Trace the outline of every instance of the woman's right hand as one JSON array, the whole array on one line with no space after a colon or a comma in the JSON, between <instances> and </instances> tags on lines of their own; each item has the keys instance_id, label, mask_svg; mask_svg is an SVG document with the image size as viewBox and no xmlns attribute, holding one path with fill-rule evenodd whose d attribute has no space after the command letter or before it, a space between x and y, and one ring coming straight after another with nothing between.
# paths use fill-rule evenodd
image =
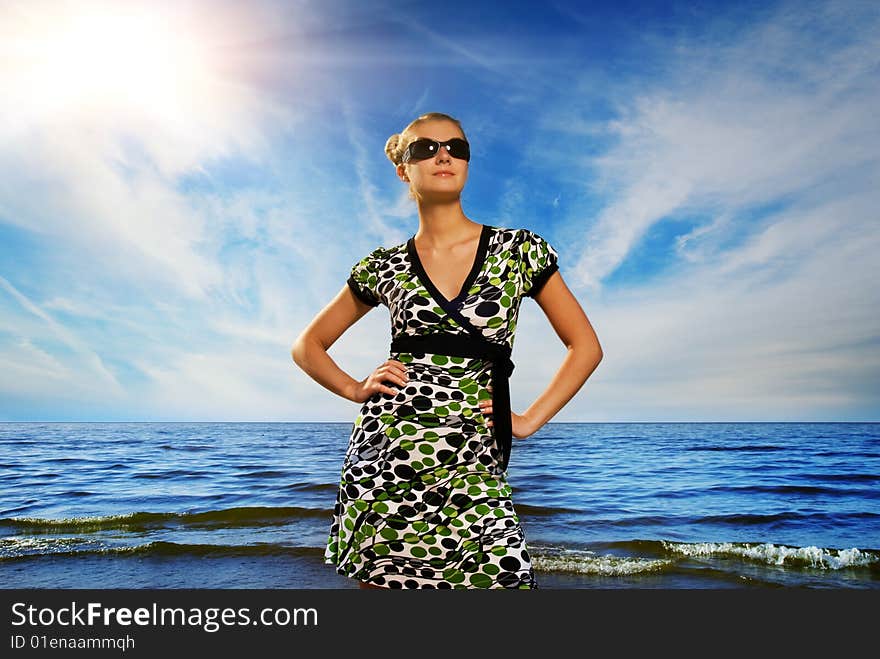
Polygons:
<instances>
[{"instance_id":1,"label":"woman's right hand","mask_svg":"<svg viewBox=\"0 0 880 659\"><path fill-rule=\"evenodd\" d=\"M387 385L386 381L398 384L402 387L409 383L405 365L400 361L389 359L379 366L364 380L358 383L353 393L354 402L363 403L376 393L387 393L393 396L397 394L399 390Z\"/></svg>"}]
</instances>

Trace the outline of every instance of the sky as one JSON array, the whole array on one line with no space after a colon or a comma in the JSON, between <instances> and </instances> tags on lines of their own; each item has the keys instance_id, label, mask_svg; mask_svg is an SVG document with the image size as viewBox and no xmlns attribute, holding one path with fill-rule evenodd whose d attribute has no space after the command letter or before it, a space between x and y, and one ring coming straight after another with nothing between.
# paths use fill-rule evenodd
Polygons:
<instances>
[{"instance_id":1,"label":"sky","mask_svg":"<svg viewBox=\"0 0 880 659\"><path fill-rule=\"evenodd\" d=\"M291 345L315 315L344 287L351 266L376 247L399 245L418 230L418 211L383 150L386 140L423 112L443 112L460 119L473 151L461 208L476 223L534 230L558 250L561 276L580 302L599 339L605 358L552 422L880 421L880 224L880 126L870 108L880 107L880 5L875 2L494 2L186 1L68 2L28 0L0 4L0 421L353 421L359 406L321 387L291 360ZM512 408L521 414L549 385L566 352L535 300L523 299L513 352ZM342 369L360 381L387 358L390 338L389 309L379 305L348 330L328 351Z\"/></svg>"}]
</instances>

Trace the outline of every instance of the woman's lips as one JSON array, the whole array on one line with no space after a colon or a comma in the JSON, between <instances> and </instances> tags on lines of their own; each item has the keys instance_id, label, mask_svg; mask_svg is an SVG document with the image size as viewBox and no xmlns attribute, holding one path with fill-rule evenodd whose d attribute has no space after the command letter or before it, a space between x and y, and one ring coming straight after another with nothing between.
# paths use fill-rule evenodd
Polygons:
<instances>
[{"instance_id":1,"label":"woman's lips","mask_svg":"<svg viewBox=\"0 0 880 659\"><path fill-rule=\"evenodd\" d=\"M451 172L438 172L433 175L435 176L442 176L444 177L451 176L455 175Z\"/></svg>"}]
</instances>

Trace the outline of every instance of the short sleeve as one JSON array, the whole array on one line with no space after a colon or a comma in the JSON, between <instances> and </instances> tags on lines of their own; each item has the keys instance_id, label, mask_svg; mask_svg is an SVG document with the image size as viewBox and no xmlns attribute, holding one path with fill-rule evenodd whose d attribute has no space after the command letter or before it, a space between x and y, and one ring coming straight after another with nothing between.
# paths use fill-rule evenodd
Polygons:
<instances>
[{"instance_id":1,"label":"short sleeve","mask_svg":"<svg viewBox=\"0 0 880 659\"><path fill-rule=\"evenodd\" d=\"M558 253L546 240L536 233L524 228L524 239L521 244L521 260L522 286L523 296L535 298L552 274L558 270Z\"/></svg>"},{"instance_id":2,"label":"short sleeve","mask_svg":"<svg viewBox=\"0 0 880 659\"><path fill-rule=\"evenodd\" d=\"M374 251L360 260L352 266L347 283L355 295L364 303L374 307L379 305L381 301L381 296L378 291L378 271L375 264L376 251Z\"/></svg>"}]
</instances>

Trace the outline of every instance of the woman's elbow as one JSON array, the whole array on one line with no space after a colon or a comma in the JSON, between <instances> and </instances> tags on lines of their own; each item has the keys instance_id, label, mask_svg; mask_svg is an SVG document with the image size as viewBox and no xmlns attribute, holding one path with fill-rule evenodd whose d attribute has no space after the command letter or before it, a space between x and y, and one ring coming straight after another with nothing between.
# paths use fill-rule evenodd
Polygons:
<instances>
[{"instance_id":1,"label":"woman's elbow","mask_svg":"<svg viewBox=\"0 0 880 659\"><path fill-rule=\"evenodd\" d=\"M601 348L597 343L587 349L586 355L587 353L591 361L597 366L602 360L604 354Z\"/></svg>"},{"instance_id":2,"label":"woman's elbow","mask_svg":"<svg viewBox=\"0 0 880 659\"><path fill-rule=\"evenodd\" d=\"M291 355L293 360L298 366L302 367L305 361L306 353L306 342L307 340L304 334L300 334L295 341L291 349Z\"/></svg>"},{"instance_id":3,"label":"woman's elbow","mask_svg":"<svg viewBox=\"0 0 880 659\"><path fill-rule=\"evenodd\" d=\"M577 340L572 342L571 348L597 364L602 361L604 354L600 345L595 335L586 335Z\"/></svg>"},{"instance_id":4,"label":"woman's elbow","mask_svg":"<svg viewBox=\"0 0 880 659\"><path fill-rule=\"evenodd\" d=\"M603 352L600 345L597 343L593 343L588 346L586 350L595 358L597 362L601 360L603 356Z\"/></svg>"}]
</instances>

